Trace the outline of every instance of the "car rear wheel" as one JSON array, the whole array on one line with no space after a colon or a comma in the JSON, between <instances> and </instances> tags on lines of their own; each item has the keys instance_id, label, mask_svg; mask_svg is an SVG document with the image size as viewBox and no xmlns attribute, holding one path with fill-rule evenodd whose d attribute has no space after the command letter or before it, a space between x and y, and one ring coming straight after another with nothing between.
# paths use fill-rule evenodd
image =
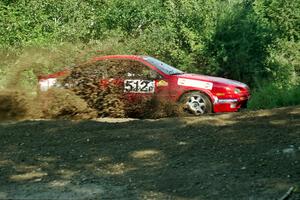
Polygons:
<instances>
[{"instance_id":1,"label":"car rear wheel","mask_svg":"<svg viewBox=\"0 0 300 200\"><path fill-rule=\"evenodd\" d=\"M212 111L212 104L208 96L200 92L192 92L185 94L181 99L181 101L187 111L195 115L201 115L207 113L211 113Z\"/></svg>"}]
</instances>

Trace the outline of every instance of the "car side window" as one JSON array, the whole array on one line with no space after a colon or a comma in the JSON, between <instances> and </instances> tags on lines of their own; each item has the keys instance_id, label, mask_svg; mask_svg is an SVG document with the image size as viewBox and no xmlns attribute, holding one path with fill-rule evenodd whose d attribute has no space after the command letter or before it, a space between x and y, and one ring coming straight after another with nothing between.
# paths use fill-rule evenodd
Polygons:
<instances>
[{"instance_id":1,"label":"car side window","mask_svg":"<svg viewBox=\"0 0 300 200\"><path fill-rule=\"evenodd\" d=\"M107 64L107 68L108 76L111 78L135 79L150 80L159 79L160 75L155 71L149 68L149 67L138 61L132 60L109 60Z\"/></svg>"},{"instance_id":2,"label":"car side window","mask_svg":"<svg viewBox=\"0 0 300 200\"><path fill-rule=\"evenodd\" d=\"M96 78L104 78L108 76L107 67L106 63L103 61L98 61L94 62L89 62L79 65L74 68L73 72L76 72L76 74L74 74L75 77L84 75L82 74L87 75Z\"/></svg>"},{"instance_id":3,"label":"car side window","mask_svg":"<svg viewBox=\"0 0 300 200\"><path fill-rule=\"evenodd\" d=\"M138 61L132 60L117 59L114 59L110 60L102 60L89 63L86 63L80 66L81 72L82 73L86 73L94 77L103 78L101 79L112 78L132 79L151 80L160 79L162 78L160 74L150 68L142 63Z\"/></svg>"}]
</instances>

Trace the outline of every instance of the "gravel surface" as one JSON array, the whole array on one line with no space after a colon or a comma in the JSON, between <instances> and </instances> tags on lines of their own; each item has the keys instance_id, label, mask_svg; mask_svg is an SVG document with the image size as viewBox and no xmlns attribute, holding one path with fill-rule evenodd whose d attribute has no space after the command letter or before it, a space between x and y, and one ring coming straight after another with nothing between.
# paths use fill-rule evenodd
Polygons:
<instances>
[{"instance_id":1,"label":"gravel surface","mask_svg":"<svg viewBox=\"0 0 300 200\"><path fill-rule=\"evenodd\" d=\"M200 117L170 118L155 120L113 119L109 118L94 120L71 121L65 120L45 120L13 121L0 124L0 199L134 199L206 199L210 200L222 199L253 200L280 199L290 188L295 187L287 199L292 200L300 199L300 106L270 110L214 115L208 115Z\"/></svg>"}]
</instances>

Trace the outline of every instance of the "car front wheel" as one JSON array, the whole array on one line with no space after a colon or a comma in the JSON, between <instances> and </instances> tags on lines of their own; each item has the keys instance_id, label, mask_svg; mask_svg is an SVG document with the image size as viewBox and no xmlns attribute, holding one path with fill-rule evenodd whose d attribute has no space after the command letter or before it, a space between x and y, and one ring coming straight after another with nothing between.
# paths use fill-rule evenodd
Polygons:
<instances>
[{"instance_id":1,"label":"car front wheel","mask_svg":"<svg viewBox=\"0 0 300 200\"><path fill-rule=\"evenodd\" d=\"M195 115L201 115L207 113L211 113L212 111L212 104L208 96L200 92L192 92L185 94L181 99L181 103L184 104L185 110Z\"/></svg>"}]
</instances>

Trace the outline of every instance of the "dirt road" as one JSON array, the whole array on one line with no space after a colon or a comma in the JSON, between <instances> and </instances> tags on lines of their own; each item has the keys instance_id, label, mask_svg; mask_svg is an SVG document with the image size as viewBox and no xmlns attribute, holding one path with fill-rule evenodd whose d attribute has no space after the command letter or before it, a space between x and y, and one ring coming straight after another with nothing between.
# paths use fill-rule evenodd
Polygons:
<instances>
[{"instance_id":1,"label":"dirt road","mask_svg":"<svg viewBox=\"0 0 300 200\"><path fill-rule=\"evenodd\" d=\"M263 111L181 118L172 118L156 120L105 119L90 121L46 121L40 120L0 123L0 199L179 199L250 199L255 200L278 199L286 193L291 186L295 187L288 200L300 199L300 106L280 109Z\"/></svg>"}]
</instances>

